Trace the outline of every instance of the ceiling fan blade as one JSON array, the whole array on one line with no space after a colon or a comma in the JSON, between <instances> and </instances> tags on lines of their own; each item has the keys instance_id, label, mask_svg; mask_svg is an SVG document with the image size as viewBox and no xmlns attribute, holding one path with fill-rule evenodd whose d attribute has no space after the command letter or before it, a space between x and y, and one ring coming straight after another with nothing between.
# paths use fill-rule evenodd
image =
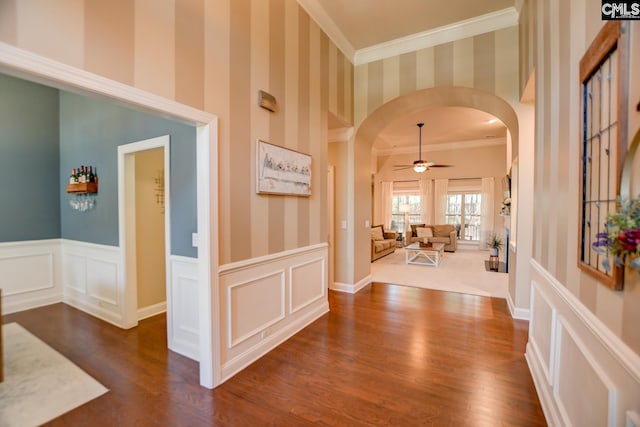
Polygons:
<instances>
[{"instance_id":1,"label":"ceiling fan blade","mask_svg":"<svg viewBox=\"0 0 640 427\"><path fill-rule=\"evenodd\" d=\"M430 168L435 168L450 167L454 167L454 165L444 164L433 164L428 167Z\"/></svg>"},{"instance_id":2,"label":"ceiling fan blade","mask_svg":"<svg viewBox=\"0 0 640 427\"><path fill-rule=\"evenodd\" d=\"M413 165L395 165L394 167L396 171L408 169L413 168Z\"/></svg>"}]
</instances>

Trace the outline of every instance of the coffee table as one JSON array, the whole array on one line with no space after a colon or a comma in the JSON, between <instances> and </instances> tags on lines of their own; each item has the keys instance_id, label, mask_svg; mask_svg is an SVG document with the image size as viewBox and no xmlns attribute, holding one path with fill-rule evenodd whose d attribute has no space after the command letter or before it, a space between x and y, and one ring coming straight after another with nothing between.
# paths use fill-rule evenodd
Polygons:
<instances>
[{"instance_id":1,"label":"coffee table","mask_svg":"<svg viewBox=\"0 0 640 427\"><path fill-rule=\"evenodd\" d=\"M421 247L418 241L405 247L405 260L406 264L411 264L433 266L438 267L443 257L444 249L444 243L433 243L428 247Z\"/></svg>"}]
</instances>

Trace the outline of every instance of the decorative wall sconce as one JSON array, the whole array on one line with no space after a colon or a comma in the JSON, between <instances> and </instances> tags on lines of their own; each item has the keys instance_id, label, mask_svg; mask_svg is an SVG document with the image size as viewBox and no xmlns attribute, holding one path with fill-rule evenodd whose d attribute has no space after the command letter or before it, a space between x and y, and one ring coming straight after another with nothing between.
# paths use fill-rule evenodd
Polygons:
<instances>
[{"instance_id":1,"label":"decorative wall sconce","mask_svg":"<svg viewBox=\"0 0 640 427\"><path fill-rule=\"evenodd\" d=\"M276 99L274 96L264 91L260 90L258 94L258 101L259 106L272 112L278 112L278 107Z\"/></svg>"}]
</instances>

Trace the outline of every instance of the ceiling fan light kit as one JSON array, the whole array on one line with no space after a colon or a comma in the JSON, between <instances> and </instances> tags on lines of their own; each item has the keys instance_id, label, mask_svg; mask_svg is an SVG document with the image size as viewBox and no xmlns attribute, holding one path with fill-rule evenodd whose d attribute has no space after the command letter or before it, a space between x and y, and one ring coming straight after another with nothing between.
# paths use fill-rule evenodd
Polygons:
<instances>
[{"instance_id":1,"label":"ceiling fan light kit","mask_svg":"<svg viewBox=\"0 0 640 427\"><path fill-rule=\"evenodd\" d=\"M419 160L414 161L412 165L396 165L397 170L407 169L412 168L417 173L422 173L428 170L432 167L450 167L453 165L445 165L435 164L434 162L424 161L421 158L421 142L422 128L424 125L424 123L416 123L419 128Z\"/></svg>"},{"instance_id":2,"label":"ceiling fan light kit","mask_svg":"<svg viewBox=\"0 0 640 427\"><path fill-rule=\"evenodd\" d=\"M428 168L428 166L424 163L420 161L415 161L413 166L413 170L418 173L420 173L425 172Z\"/></svg>"}]
</instances>

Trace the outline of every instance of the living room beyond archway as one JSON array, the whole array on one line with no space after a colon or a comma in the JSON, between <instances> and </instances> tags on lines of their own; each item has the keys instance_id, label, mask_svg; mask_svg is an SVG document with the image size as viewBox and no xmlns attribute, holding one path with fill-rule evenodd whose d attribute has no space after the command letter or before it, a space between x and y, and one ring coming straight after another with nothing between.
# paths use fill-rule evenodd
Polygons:
<instances>
[{"instance_id":1,"label":"living room beyond archway","mask_svg":"<svg viewBox=\"0 0 640 427\"><path fill-rule=\"evenodd\" d=\"M371 173L365 166L371 164L372 149L373 143L381 132L392 123L402 117L414 116L422 110L454 107L478 110L501 121L507 129L503 137L503 148L506 152L499 161L501 161L506 175L512 159L516 157L519 131L517 114L508 102L492 94L471 88L455 87L433 88L417 91L397 98L381 106L361 122L355 138L355 156L358 160L354 166L356 179L356 192L359 201L366 192L358 187L368 177L370 186ZM354 237L356 250L354 255L356 267L370 268L370 260L358 258L367 253L360 245L370 245L370 236L356 228ZM370 200L367 204L363 201L354 207L356 224L373 216L371 210L366 208L372 205ZM480 187L481 176L462 176L462 178L476 178L467 182L458 182L458 194L473 192L464 187L474 186ZM494 197L502 203L503 199L501 177L495 177L496 193ZM496 224L496 231L502 231L502 224ZM448 175L450 182L454 182L454 175ZM417 157L417 146L413 154ZM464 149L459 155L464 156ZM495 210L500 211L500 204ZM504 247L506 254L509 247Z\"/></svg>"}]
</instances>

